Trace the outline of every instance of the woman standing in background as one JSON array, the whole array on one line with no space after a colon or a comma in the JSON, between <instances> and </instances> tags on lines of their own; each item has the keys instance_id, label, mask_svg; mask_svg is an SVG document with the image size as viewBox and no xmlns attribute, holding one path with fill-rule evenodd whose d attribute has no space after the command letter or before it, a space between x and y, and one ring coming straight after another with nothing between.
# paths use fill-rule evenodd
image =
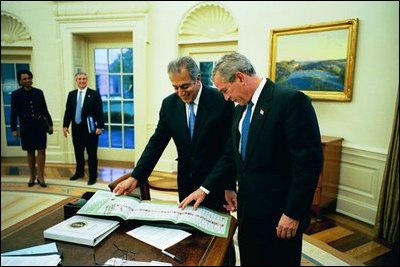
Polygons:
<instances>
[{"instance_id":1,"label":"woman standing in background","mask_svg":"<svg viewBox=\"0 0 400 267\"><path fill-rule=\"evenodd\" d=\"M14 137L20 136L22 149L27 151L27 156L30 172L30 179L27 186L32 187L35 183L36 179L41 187L47 187L44 178L44 174L45 160L46 156L45 151L47 144L47 137L46 132L53 133L53 126L52 119L48 111L45 99L42 90L32 87L33 74L27 70L22 70L17 73L18 82L22 86L11 93L11 130ZM37 174L37 178L35 168L36 160L38 165ZM19 119L19 132L17 126L17 116ZM38 151L37 160L35 153L36 149Z\"/></svg>"}]
</instances>

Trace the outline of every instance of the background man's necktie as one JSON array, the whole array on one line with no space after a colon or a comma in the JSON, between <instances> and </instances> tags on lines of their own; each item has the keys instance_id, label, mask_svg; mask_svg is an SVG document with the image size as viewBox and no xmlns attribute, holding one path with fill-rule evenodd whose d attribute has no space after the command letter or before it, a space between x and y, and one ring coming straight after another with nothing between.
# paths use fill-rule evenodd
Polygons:
<instances>
[{"instance_id":1,"label":"background man's necktie","mask_svg":"<svg viewBox=\"0 0 400 267\"><path fill-rule=\"evenodd\" d=\"M82 92L79 90L77 103L75 117L75 121L78 125L81 121L81 117L82 105Z\"/></svg>"},{"instance_id":2,"label":"background man's necktie","mask_svg":"<svg viewBox=\"0 0 400 267\"><path fill-rule=\"evenodd\" d=\"M193 103L189 103L189 127L190 135L191 139L193 137L193 133L195 124L195 118L194 107L194 103L192 102Z\"/></svg>"},{"instance_id":3,"label":"background man's necktie","mask_svg":"<svg viewBox=\"0 0 400 267\"><path fill-rule=\"evenodd\" d=\"M242 124L241 146L241 154L243 161L245 158L246 148L247 142L251 116L253 103L250 101L247 106L246 114Z\"/></svg>"}]
</instances>

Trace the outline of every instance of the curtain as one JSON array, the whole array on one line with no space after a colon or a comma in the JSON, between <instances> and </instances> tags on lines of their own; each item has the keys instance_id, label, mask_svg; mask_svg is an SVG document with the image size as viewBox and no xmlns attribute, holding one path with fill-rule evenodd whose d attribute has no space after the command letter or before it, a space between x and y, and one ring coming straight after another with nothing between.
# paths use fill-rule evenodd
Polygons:
<instances>
[{"instance_id":1,"label":"curtain","mask_svg":"<svg viewBox=\"0 0 400 267\"><path fill-rule=\"evenodd\" d=\"M399 95L397 95L392 133L387 158L381 189L375 228L375 232L377 237L390 242L391 243L399 243L399 120L398 107Z\"/></svg>"}]
</instances>

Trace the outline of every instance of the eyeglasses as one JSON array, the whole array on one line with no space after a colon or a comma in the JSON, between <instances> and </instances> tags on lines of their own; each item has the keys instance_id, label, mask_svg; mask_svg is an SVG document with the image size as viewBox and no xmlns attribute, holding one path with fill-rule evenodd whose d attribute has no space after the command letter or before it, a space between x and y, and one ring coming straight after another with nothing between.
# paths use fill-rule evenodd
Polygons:
<instances>
[{"instance_id":1,"label":"eyeglasses","mask_svg":"<svg viewBox=\"0 0 400 267\"><path fill-rule=\"evenodd\" d=\"M178 91L179 89L184 90L186 90L194 84L193 80L192 82L188 83L185 83L179 86L177 85L172 85L175 90Z\"/></svg>"},{"instance_id":2,"label":"eyeglasses","mask_svg":"<svg viewBox=\"0 0 400 267\"><path fill-rule=\"evenodd\" d=\"M113 244L116 249L114 252L115 257L114 257L110 259L105 263L100 263L96 261L95 253L93 253L93 260L96 266L121 266L125 264L129 261L135 260L134 259L135 253L133 250L129 249L128 250L119 248L114 242Z\"/></svg>"}]
</instances>

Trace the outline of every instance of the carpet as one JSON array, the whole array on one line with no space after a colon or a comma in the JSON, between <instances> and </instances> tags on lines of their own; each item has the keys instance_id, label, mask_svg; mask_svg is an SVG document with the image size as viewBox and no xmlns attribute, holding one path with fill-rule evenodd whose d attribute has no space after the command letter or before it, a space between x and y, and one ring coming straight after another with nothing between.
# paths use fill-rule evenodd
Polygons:
<instances>
[{"instance_id":1,"label":"carpet","mask_svg":"<svg viewBox=\"0 0 400 267\"><path fill-rule=\"evenodd\" d=\"M108 190L108 184L100 181L98 183L89 186L85 180L72 181L65 179L45 179L49 187L43 188L38 185L31 187L27 187L28 178L12 177L1 177L1 231L21 221L37 214L42 210L57 204L59 205L65 202L71 197L79 197L85 192L89 191L94 192L98 190ZM364 264L353 259L349 256L310 236L304 234L303 243L302 259L301 266L360 266ZM173 192L166 192L150 189L150 194L152 199L171 201L178 201L177 194ZM240 267L240 260L237 239L237 233L234 234L234 241L237 259L235 264Z\"/></svg>"}]
</instances>

